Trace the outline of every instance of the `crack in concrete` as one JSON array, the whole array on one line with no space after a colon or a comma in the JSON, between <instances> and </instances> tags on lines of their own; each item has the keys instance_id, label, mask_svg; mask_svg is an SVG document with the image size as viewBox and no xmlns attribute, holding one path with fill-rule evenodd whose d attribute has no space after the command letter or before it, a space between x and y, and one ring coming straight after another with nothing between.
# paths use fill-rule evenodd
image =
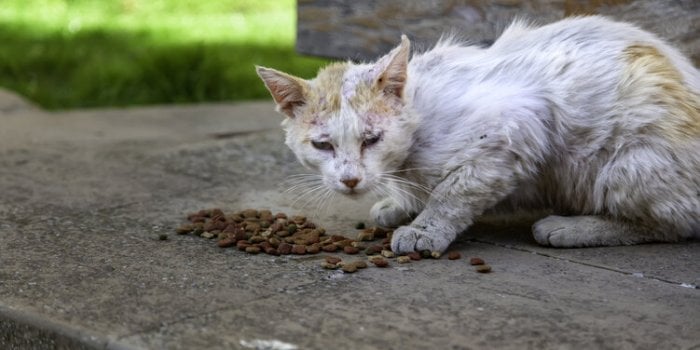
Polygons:
<instances>
[{"instance_id":1,"label":"crack in concrete","mask_svg":"<svg viewBox=\"0 0 700 350\"><path fill-rule=\"evenodd\" d=\"M474 238L471 238L466 241L487 244L513 250L530 253L558 260L586 266L623 274L625 275L637 277L688 288L693 289L700 289L699 287L690 283L676 281L658 277L645 275L641 273L626 271L618 268L600 265L578 260L567 258L546 253L510 245L486 241Z\"/></svg>"},{"instance_id":2,"label":"crack in concrete","mask_svg":"<svg viewBox=\"0 0 700 350\"><path fill-rule=\"evenodd\" d=\"M212 138L217 139L224 139L237 137L260 133L269 131L274 129L269 128L267 129L262 129L242 131L237 131L219 132L207 134Z\"/></svg>"}]
</instances>

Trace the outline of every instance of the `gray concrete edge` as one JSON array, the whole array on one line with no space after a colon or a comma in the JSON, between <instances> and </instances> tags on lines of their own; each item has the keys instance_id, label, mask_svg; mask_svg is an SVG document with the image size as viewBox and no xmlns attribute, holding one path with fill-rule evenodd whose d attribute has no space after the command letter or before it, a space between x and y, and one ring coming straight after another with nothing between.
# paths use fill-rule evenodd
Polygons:
<instances>
[{"instance_id":1,"label":"gray concrete edge","mask_svg":"<svg viewBox=\"0 0 700 350\"><path fill-rule=\"evenodd\" d=\"M45 317L26 310L17 310L0 303L0 333L2 337L6 337L11 349L82 349L130 350L135 348L122 343L117 340L104 337L63 323L50 320Z\"/></svg>"}]
</instances>

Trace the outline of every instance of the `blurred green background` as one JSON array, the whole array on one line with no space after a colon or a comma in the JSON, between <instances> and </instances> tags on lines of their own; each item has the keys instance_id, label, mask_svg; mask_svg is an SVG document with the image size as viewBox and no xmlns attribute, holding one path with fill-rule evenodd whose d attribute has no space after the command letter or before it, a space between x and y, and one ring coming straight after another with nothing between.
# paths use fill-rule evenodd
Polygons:
<instances>
[{"instance_id":1,"label":"blurred green background","mask_svg":"<svg viewBox=\"0 0 700 350\"><path fill-rule=\"evenodd\" d=\"M295 0L0 0L0 86L17 92L45 108L51 109L217 101L270 98L254 71L254 64L273 67L304 77L312 77L325 60L300 56L294 53L296 10Z\"/></svg>"}]
</instances>

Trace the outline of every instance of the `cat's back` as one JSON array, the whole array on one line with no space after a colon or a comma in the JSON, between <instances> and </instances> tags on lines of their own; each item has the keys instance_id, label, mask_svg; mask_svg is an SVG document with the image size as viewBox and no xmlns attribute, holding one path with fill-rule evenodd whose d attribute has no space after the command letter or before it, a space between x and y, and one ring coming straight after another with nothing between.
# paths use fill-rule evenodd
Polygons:
<instances>
[{"instance_id":1,"label":"cat's back","mask_svg":"<svg viewBox=\"0 0 700 350\"><path fill-rule=\"evenodd\" d=\"M491 58L511 59L533 64L541 69L537 70L538 76L549 79L554 78L566 78L565 72L576 79L591 74L607 74L611 78L627 67L639 47L652 48L669 61L682 77L684 83L696 93L700 93L700 73L682 53L654 34L643 30L630 23L614 21L602 16L588 16L584 17L570 17L554 23L535 28L524 21L515 21L507 28L489 50Z\"/></svg>"}]
</instances>

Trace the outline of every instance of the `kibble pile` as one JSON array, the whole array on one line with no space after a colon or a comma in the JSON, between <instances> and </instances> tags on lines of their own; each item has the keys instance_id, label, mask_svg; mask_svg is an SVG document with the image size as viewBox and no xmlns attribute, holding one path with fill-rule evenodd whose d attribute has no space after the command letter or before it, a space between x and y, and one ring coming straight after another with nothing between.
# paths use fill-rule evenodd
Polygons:
<instances>
[{"instance_id":1,"label":"kibble pile","mask_svg":"<svg viewBox=\"0 0 700 350\"><path fill-rule=\"evenodd\" d=\"M388 267L392 260L399 264L403 264L428 258L438 259L442 256L439 252L423 251L397 256L391 251L390 242L393 231L375 227L364 228L364 224L360 223L356 227L359 231L355 240L342 235L329 235L326 231L303 216L289 216L284 213L273 214L270 210L248 209L226 215L221 209L208 209L189 214L187 218L189 222L182 225L175 230L179 234L191 234L210 239L217 239L217 245L222 248L235 247L239 250L251 254L263 253L276 256L293 254L298 255L325 253L342 253L348 255L356 255L362 253L368 256L368 261L376 267ZM337 256L326 256L321 266L327 269L341 269L348 274L368 266L367 261L357 259L349 263ZM480 258L471 258L470 263L478 266L476 272L490 272L491 268ZM456 260L462 258L458 251L451 251L447 253L448 260Z\"/></svg>"}]
</instances>

